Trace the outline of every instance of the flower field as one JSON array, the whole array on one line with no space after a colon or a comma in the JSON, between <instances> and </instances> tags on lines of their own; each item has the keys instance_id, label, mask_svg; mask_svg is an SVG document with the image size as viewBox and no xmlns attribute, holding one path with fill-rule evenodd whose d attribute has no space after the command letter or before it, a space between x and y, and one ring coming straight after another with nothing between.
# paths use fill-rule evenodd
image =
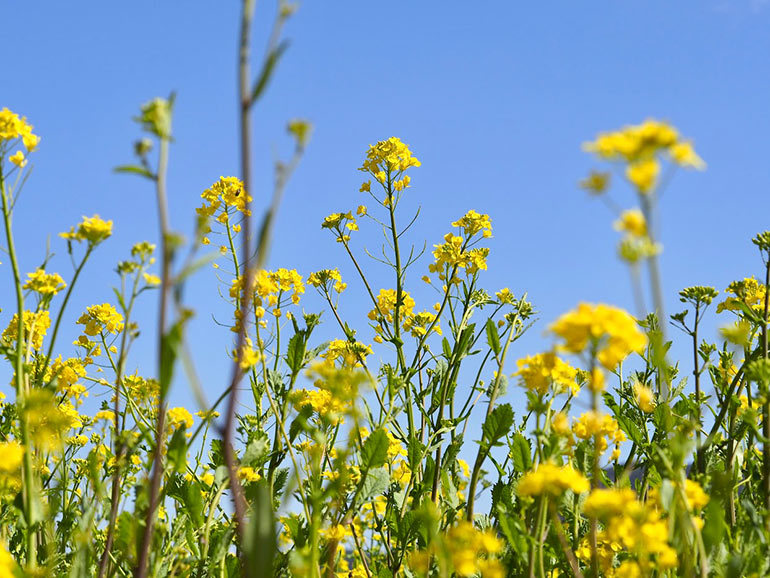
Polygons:
<instances>
[{"instance_id":1,"label":"flower field","mask_svg":"<svg viewBox=\"0 0 770 578\"><path fill-rule=\"evenodd\" d=\"M755 253L755 267L725 287L693 286L677 288L679 311L665 311L659 199L680 173L707 169L692 139L667 121L651 119L586 136L581 148L595 169L573 178L587 202L605 203L615 216L599 225L619 233L618 257L629 272L635 309L581 300L552 319L540 316L536 297L487 283L495 216L471 204L434 239L421 238L420 224L430 205L414 213L404 207L418 188L424 156L397 137L375 135L360 147L359 186L347 211L318 216L329 268L312 271L270 264L270 250L288 233L275 225L293 176L313 142L311 122L297 118L286 123L293 154L275 162L271 195L255 194L252 118L286 50L281 31L297 7L280 1L266 50L254 74L249 49L255 2L244 0L240 23L238 104L240 168L233 176L214 175L197 197L194 235L186 239L172 228L168 173L176 144L176 96L154 98L138 108L133 160L114 169L154 198L159 226L156 240L137 239L128 254L116 255L112 285L99 288L106 300L72 311L78 291L91 283L89 266L131 215L86 216L67 231L40 231L52 237L42 262L21 262L17 233L30 224L13 218L33 197L35 156L47 142L21 110L0 109L0 185L3 218L0 273L14 290L0 299L0 354L7 381L0 395L0 577L268 577L355 578L770 577L770 231L745 231L746 249ZM205 346L228 357L229 373L204 386L199 368L207 361L191 354L190 320L214 315L202 304L188 302L189 287L205 276L215 276L229 317L210 320L227 328L227 341ZM537 353L520 346L526 333L545 333L545 346ZM352 317L344 305L352 292L365 301L367 314ZM136 344L150 343L155 360L136 369ZM612 195L623 186L632 192L634 205L620 208ZM153 326L138 322L146 303L158 306ZM382 251L369 253L360 238L377 234ZM178 405L178 390L188 392L194 404ZM721 326L716 340L703 324ZM388 283L370 271L385 267Z\"/></svg>"}]
</instances>

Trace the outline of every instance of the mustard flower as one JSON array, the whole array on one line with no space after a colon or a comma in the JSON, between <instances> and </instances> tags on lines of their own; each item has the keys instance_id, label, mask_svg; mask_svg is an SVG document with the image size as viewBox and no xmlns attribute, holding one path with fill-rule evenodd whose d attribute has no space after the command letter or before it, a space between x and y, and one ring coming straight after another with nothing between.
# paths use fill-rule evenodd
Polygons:
<instances>
[{"instance_id":1,"label":"mustard flower","mask_svg":"<svg viewBox=\"0 0 770 578\"><path fill-rule=\"evenodd\" d=\"M310 286L325 288L328 292L330 284L335 292L340 293L348 286L342 280L339 270L335 268L336 269L323 269L313 273L308 277L307 282Z\"/></svg>"},{"instance_id":2,"label":"mustard flower","mask_svg":"<svg viewBox=\"0 0 770 578\"><path fill-rule=\"evenodd\" d=\"M614 227L617 231L626 232L634 236L643 237L647 235L647 227L646 220L641 210L637 209L632 209L623 212L618 220L614 223Z\"/></svg>"},{"instance_id":3,"label":"mustard flower","mask_svg":"<svg viewBox=\"0 0 770 578\"><path fill-rule=\"evenodd\" d=\"M602 304L596 305L581 303L577 308L565 314L550 326L550 331L565 340L562 348L572 353L580 353L588 347L595 348L599 362L608 370L612 370L632 352L642 353L647 343L646 336L638 329L636 321L626 312L621 309Z\"/></svg>"},{"instance_id":4,"label":"mustard flower","mask_svg":"<svg viewBox=\"0 0 770 578\"><path fill-rule=\"evenodd\" d=\"M106 331L107 333L116 334L124 329L123 317L111 304L103 303L105 304L89 306L84 314L77 320L77 324L85 325L84 334L90 336L96 336Z\"/></svg>"},{"instance_id":5,"label":"mustard flower","mask_svg":"<svg viewBox=\"0 0 770 578\"><path fill-rule=\"evenodd\" d=\"M182 428L188 429L192 427L194 423L193 417L187 409L183 407L176 407L168 410L167 417L168 421L168 425L171 429L176 430Z\"/></svg>"},{"instance_id":6,"label":"mustard flower","mask_svg":"<svg viewBox=\"0 0 770 578\"><path fill-rule=\"evenodd\" d=\"M83 217L83 221L76 227L78 228L73 227L67 232L60 233L60 237L70 240L78 241L79 242L85 240L92 245L100 243L111 236L113 223L112 221L105 221L99 217L99 214L92 217Z\"/></svg>"},{"instance_id":7,"label":"mustard flower","mask_svg":"<svg viewBox=\"0 0 770 578\"><path fill-rule=\"evenodd\" d=\"M54 295L66 287L66 284L60 275L54 273L48 274L42 269L37 269L34 273L27 273L28 279L22 288L34 291L43 296Z\"/></svg>"},{"instance_id":8,"label":"mustard flower","mask_svg":"<svg viewBox=\"0 0 770 578\"><path fill-rule=\"evenodd\" d=\"M487 238L491 236L492 227L489 215L477 213L475 210L470 210L460 219L452 223L452 226L461 228L467 239L481 232L483 237Z\"/></svg>"},{"instance_id":9,"label":"mustard flower","mask_svg":"<svg viewBox=\"0 0 770 578\"><path fill-rule=\"evenodd\" d=\"M49 313L46 309L38 312L24 311L23 318L25 338L33 350L38 351L42 348L42 343L51 322ZM9 324L0 337L4 344L9 345L16 342L18 338L18 314L14 314Z\"/></svg>"},{"instance_id":10,"label":"mustard flower","mask_svg":"<svg viewBox=\"0 0 770 578\"><path fill-rule=\"evenodd\" d=\"M550 463L541 463L533 470L526 473L519 481L517 491L520 496L537 496L545 494L559 497L565 490L570 490L577 494L586 492L589 488L589 482L582 474L569 465L561 466Z\"/></svg>"},{"instance_id":11,"label":"mustard flower","mask_svg":"<svg viewBox=\"0 0 770 578\"><path fill-rule=\"evenodd\" d=\"M15 165L20 168L24 168L28 162L23 152L20 150L13 154L9 156L9 161Z\"/></svg>"},{"instance_id":12,"label":"mustard flower","mask_svg":"<svg viewBox=\"0 0 770 578\"><path fill-rule=\"evenodd\" d=\"M547 352L524 358L517 361L518 371L513 374L519 376L521 384L528 389L535 392L542 397L553 389L554 393L560 393L568 390L574 395L579 394L579 386L576 381L577 370L562 360L554 352Z\"/></svg>"}]
</instances>

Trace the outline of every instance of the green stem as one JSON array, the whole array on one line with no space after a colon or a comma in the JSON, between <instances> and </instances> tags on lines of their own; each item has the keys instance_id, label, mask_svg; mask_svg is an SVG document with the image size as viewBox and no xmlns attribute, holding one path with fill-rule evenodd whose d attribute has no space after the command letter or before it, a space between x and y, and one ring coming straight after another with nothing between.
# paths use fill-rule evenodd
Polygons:
<instances>
[{"instance_id":1,"label":"green stem","mask_svg":"<svg viewBox=\"0 0 770 578\"><path fill-rule=\"evenodd\" d=\"M23 471L23 499L24 513L26 524L27 569L34 570L37 566L37 556L36 535L33 528L32 499L35 492L35 486L34 471L32 465L32 451L26 415L24 408L27 393L23 361L24 335L24 300L20 275L11 226L11 217L4 177L0 168L0 194L2 198L3 214L7 245L13 273L18 317L16 349L15 366L15 380L17 403L22 409L19 416L22 442L24 448Z\"/></svg>"}]
</instances>

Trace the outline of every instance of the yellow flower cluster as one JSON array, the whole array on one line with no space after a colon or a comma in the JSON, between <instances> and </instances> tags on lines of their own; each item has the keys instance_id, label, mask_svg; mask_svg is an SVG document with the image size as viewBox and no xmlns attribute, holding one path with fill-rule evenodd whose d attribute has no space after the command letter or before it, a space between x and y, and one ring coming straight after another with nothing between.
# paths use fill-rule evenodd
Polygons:
<instances>
[{"instance_id":1,"label":"yellow flower cluster","mask_svg":"<svg viewBox=\"0 0 770 578\"><path fill-rule=\"evenodd\" d=\"M552 389L557 394L568 390L574 395L579 394L579 386L576 381L577 370L562 360L554 352L547 352L524 358L517 361L518 371L513 374L519 376L522 385L528 389L536 392L542 397Z\"/></svg>"},{"instance_id":2,"label":"yellow flower cluster","mask_svg":"<svg viewBox=\"0 0 770 578\"><path fill-rule=\"evenodd\" d=\"M24 453L24 449L18 441L12 440L13 441L0 442L0 479L16 475L20 470Z\"/></svg>"},{"instance_id":3,"label":"yellow flower cluster","mask_svg":"<svg viewBox=\"0 0 770 578\"><path fill-rule=\"evenodd\" d=\"M324 290L329 291L330 284L335 292L340 293L348 286L342 280L339 270L335 268L336 269L324 269L310 274L306 282L313 287L324 288Z\"/></svg>"},{"instance_id":4,"label":"yellow flower cluster","mask_svg":"<svg viewBox=\"0 0 770 578\"><path fill-rule=\"evenodd\" d=\"M123 384L132 398L136 402L148 402L152 405L156 405L160 392L160 385L158 381L154 379L148 379L138 375L134 374L123 376Z\"/></svg>"},{"instance_id":5,"label":"yellow flower cluster","mask_svg":"<svg viewBox=\"0 0 770 578\"><path fill-rule=\"evenodd\" d=\"M360 366L366 360L367 356L373 353L371 347L359 342L352 342L340 339L336 339L329 342L327 349L321 356L327 363L334 364L335 361L341 360L344 366L352 368Z\"/></svg>"},{"instance_id":6,"label":"yellow flower cluster","mask_svg":"<svg viewBox=\"0 0 770 578\"><path fill-rule=\"evenodd\" d=\"M420 338L426 334L429 328L436 318L436 315L427 311L423 311L406 317L403 324L403 329L410 332L413 337ZM441 336L442 332L440 325L437 322L431 329L431 331Z\"/></svg>"},{"instance_id":7,"label":"yellow flower cluster","mask_svg":"<svg viewBox=\"0 0 770 578\"><path fill-rule=\"evenodd\" d=\"M647 235L647 227L646 220L641 210L637 209L631 209L623 212L618 220L614 223L614 227L617 231L626 232L634 236L642 237Z\"/></svg>"},{"instance_id":8,"label":"yellow flower cluster","mask_svg":"<svg viewBox=\"0 0 770 578\"><path fill-rule=\"evenodd\" d=\"M176 407L168 410L167 415L168 426L173 430L176 430L182 428L188 429L192 427L194 423L193 415L184 407Z\"/></svg>"},{"instance_id":9,"label":"yellow flower cluster","mask_svg":"<svg viewBox=\"0 0 770 578\"><path fill-rule=\"evenodd\" d=\"M408 187L410 180L407 174L400 179L397 178L410 167L418 167L422 164L411 152L408 146L395 136L383 141L379 141L374 145L370 145L364 163L359 169L370 174L384 186L390 177L394 191L400 191ZM361 187L361 191L370 191L371 181L365 181Z\"/></svg>"},{"instance_id":10,"label":"yellow flower cluster","mask_svg":"<svg viewBox=\"0 0 770 578\"><path fill-rule=\"evenodd\" d=\"M46 310L36 312L24 311L23 316L25 338L33 350L39 351L41 349L43 340L51 323L49 312ZM18 314L14 314L8 326L3 332L0 338L7 346L16 342L18 337Z\"/></svg>"},{"instance_id":11,"label":"yellow flower cluster","mask_svg":"<svg viewBox=\"0 0 770 578\"><path fill-rule=\"evenodd\" d=\"M503 543L491 530L479 530L471 522L463 520L449 529L445 537L445 551L454 571L453 575L464 578L474 576L478 576L482 578L503 578L505 574L502 564L493 556L502 551ZM409 560L409 565L412 570L420 575L425 575L429 574L431 561L437 554L437 544L433 543L429 549L413 552Z\"/></svg>"},{"instance_id":12,"label":"yellow flower cluster","mask_svg":"<svg viewBox=\"0 0 770 578\"><path fill-rule=\"evenodd\" d=\"M651 413L655 408L655 395L651 388L648 387L639 383L634 383L634 394L638 405L641 410L646 413Z\"/></svg>"},{"instance_id":13,"label":"yellow flower cluster","mask_svg":"<svg viewBox=\"0 0 770 578\"><path fill-rule=\"evenodd\" d=\"M584 476L570 465L560 466L550 463L541 463L533 470L526 473L519 481L517 491L520 496L539 496L545 494L559 497L565 490L570 490L577 494L586 492L589 488L589 482Z\"/></svg>"},{"instance_id":14,"label":"yellow flower cluster","mask_svg":"<svg viewBox=\"0 0 770 578\"><path fill-rule=\"evenodd\" d=\"M595 489L584 502L584 512L588 517L597 519L604 524L604 528L597 537L597 541L609 542L616 545L616 551L621 548L636 556L636 561L646 569L657 567L661 571L678 566L676 551L668 544L668 523L661 519L658 510L638 501L635 492L627 488L622 489Z\"/></svg>"},{"instance_id":15,"label":"yellow flower cluster","mask_svg":"<svg viewBox=\"0 0 770 578\"><path fill-rule=\"evenodd\" d=\"M82 417L70 403L57 400L52 391L48 389L34 388L29 391L25 400L24 411L32 440L39 446L46 449L56 448L61 444L64 434L73 428L79 428L83 426Z\"/></svg>"},{"instance_id":16,"label":"yellow flower cluster","mask_svg":"<svg viewBox=\"0 0 770 578\"><path fill-rule=\"evenodd\" d=\"M0 145L5 141L10 142L20 137L24 146L29 154L36 149L40 140L38 136L32 133L33 126L27 123L26 117L21 117L7 108L3 108L0 112ZM27 163L26 155L19 149L17 152L9 156L9 160L19 168L23 168Z\"/></svg>"},{"instance_id":17,"label":"yellow flower cluster","mask_svg":"<svg viewBox=\"0 0 770 578\"><path fill-rule=\"evenodd\" d=\"M242 181L235 177L220 177L220 179L200 194L204 201L202 206L196 209L196 213L205 221L199 226L203 244L209 244L210 240L206 235L212 231L208 219L216 215L217 221L228 226L232 208L235 212L247 217L252 214L246 207L247 202L251 202L252 198L244 189ZM233 231L237 232L241 229L239 223L233 226Z\"/></svg>"},{"instance_id":18,"label":"yellow flower cluster","mask_svg":"<svg viewBox=\"0 0 770 578\"><path fill-rule=\"evenodd\" d=\"M63 361L60 355L50 366L44 377L47 382L55 378L58 383L58 390L64 393L66 398L78 401L89 394L86 389L82 384L78 383L79 379L86 376L86 367L89 363L89 360L83 360L76 358L69 358Z\"/></svg>"},{"instance_id":19,"label":"yellow flower cluster","mask_svg":"<svg viewBox=\"0 0 770 578\"><path fill-rule=\"evenodd\" d=\"M595 436L599 436L598 449L600 453L604 452L607 448L610 440L616 445L616 454L618 455L613 454L613 459L619 458L619 445L627 439L625 434L619 427L617 421L608 414L595 411L584 412L573 425L572 430L575 436L580 439L587 440L593 439Z\"/></svg>"},{"instance_id":20,"label":"yellow flower cluster","mask_svg":"<svg viewBox=\"0 0 770 578\"><path fill-rule=\"evenodd\" d=\"M284 294L291 292L290 300L292 304L298 304L302 294L306 291L302 276L295 270L282 268L274 271L259 270L254 278L252 293L256 316L261 319L265 313L264 305L272 308L272 314L278 318L281 314L281 307L286 304L282 298ZM243 286L243 278L233 279L229 292L231 298L238 299ZM232 328L237 333L239 324Z\"/></svg>"},{"instance_id":21,"label":"yellow flower cluster","mask_svg":"<svg viewBox=\"0 0 770 578\"><path fill-rule=\"evenodd\" d=\"M627 126L619 130L600 134L595 141L584 144L584 149L595 154L601 159L613 161L619 160L627 163L626 176L641 194L649 194L657 185L660 169L659 154L665 153L671 161L682 167L701 169L705 168L705 163L695 152L691 141L681 139L677 130L667 123L650 119L639 125ZM587 187L600 192L598 186Z\"/></svg>"},{"instance_id":22,"label":"yellow flower cluster","mask_svg":"<svg viewBox=\"0 0 770 578\"><path fill-rule=\"evenodd\" d=\"M99 214L92 217L83 217L83 221L76 227L73 227L67 232L60 233L60 237L70 240L78 241L79 242L85 240L91 245L95 245L103 241L111 236L113 223L112 221L105 221L99 217Z\"/></svg>"},{"instance_id":23,"label":"yellow flower cluster","mask_svg":"<svg viewBox=\"0 0 770 578\"><path fill-rule=\"evenodd\" d=\"M563 348L572 353L580 353L590 346L592 353L596 353L599 361L604 367L611 371L632 352L642 353L647 343L646 336L640 331L634 318L622 309L602 304L595 305L580 303L577 308L565 314L550 326L550 331L565 340Z\"/></svg>"},{"instance_id":24,"label":"yellow flower cluster","mask_svg":"<svg viewBox=\"0 0 770 578\"><path fill-rule=\"evenodd\" d=\"M463 234L466 238L470 238L481 232L484 238L488 238L492 236L492 229L490 215L480 214L474 210L470 210L460 219L452 223L452 227L457 227L461 229Z\"/></svg>"},{"instance_id":25,"label":"yellow flower cluster","mask_svg":"<svg viewBox=\"0 0 770 578\"><path fill-rule=\"evenodd\" d=\"M491 221L488 215L483 215L471 210L458 220L452 223L452 227L459 227L461 235L456 235L449 233L444 236L444 244L434 245L433 254L435 261L429 265L429 272L438 274L441 280L447 280L447 274L452 272L457 268L465 268L467 275L473 275L479 271L487 269L488 248L479 248L467 249L472 243L473 237L481 233L482 238L491 237ZM459 278L451 278L450 282L459 283Z\"/></svg>"},{"instance_id":26,"label":"yellow flower cluster","mask_svg":"<svg viewBox=\"0 0 770 578\"><path fill-rule=\"evenodd\" d=\"M37 269L34 273L27 273L28 279L22 288L34 291L43 296L54 295L66 287L66 284L60 275L54 273L48 274L42 269Z\"/></svg>"},{"instance_id":27,"label":"yellow flower cluster","mask_svg":"<svg viewBox=\"0 0 770 578\"><path fill-rule=\"evenodd\" d=\"M84 333L89 336L96 336L105 331L111 334L116 334L124 329L123 317L110 303L103 303L105 304L89 306L84 314L77 320L77 324L85 325Z\"/></svg>"},{"instance_id":28,"label":"yellow flower cluster","mask_svg":"<svg viewBox=\"0 0 770 578\"><path fill-rule=\"evenodd\" d=\"M717 305L717 314L725 310L734 311L741 311L740 302L757 311L763 311L766 291L764 284L759 283L753 276L739 281L735 281L729 284L725 291L727 293L731 293L735 297L729 296L722 302Z\"/></svg>"},{"instance_id":29,"label":"yellow flower cluster","mask_svg":"<svg viewBox=\"0 0 770 578\"><path fill-rule=\"evenodd\" d=\"M377 301L379 312L377 308L371 310L367 315L370 320L377 320L380 316L387 322L392 323L394 320L393 316L395 312L396 305L397 291L393 289L381 289L377 297ZM403 291L401 296L400 313L401 318L404 319L412 315L415 302L408 292Z\"/></svg>"},{"instance_id":30,"label":"yellow flower cluster","mask_svg":"<svg viewBox=\"0 0 770 578\"><path fill-rule=\"evenodd\" d=\"M322 228L331 230L337 233L336 241L342 243L347 243L350 239L349 232L360 230L355 218L350 211L346 213L333 213L326 217L322 224Z\"/></svg>"}]
</instances>

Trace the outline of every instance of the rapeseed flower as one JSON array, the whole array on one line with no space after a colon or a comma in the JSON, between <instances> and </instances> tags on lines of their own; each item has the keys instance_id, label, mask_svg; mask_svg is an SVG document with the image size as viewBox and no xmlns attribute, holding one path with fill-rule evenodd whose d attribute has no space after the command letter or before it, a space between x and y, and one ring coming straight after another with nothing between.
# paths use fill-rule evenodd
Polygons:
<instances>
[{"instance_id":1,"label":"rapeseed flower","mask_svg":"<svg viewBox=\"0 0 770 578\"><path fill-rule=\"evenodd\" d=\"M44 269L37 269L34 273L27 273L28 279L22 288L34 291L43 296L54 295L66 287L66 283L58 273L47 274Z\"/></svg>"},{"instance_id":2,"label":"rapeseed flower","mask_svg":"<svg viewBox=\"0 0 770 578\"><path fill-rule=\"evenodd\" d=\"M547 352L517 360L518 371L513 374L519 376L521 384L528 389L535 392L542 397L552 390L557 394L568 390L574 395L578 394L580 389L575 379L577 370L562 360L553 352Z\"/></svg>"},{"instance_id":3,"label":"rapeseed flower","mask_svg":"<svg viewBox=\"0 0 770 578\"><path fill-rule=\"evenodd\" d=\"M60 237L70 240L78 241L79 242L85 240L91 245L95 245L100 243L111 236L113 223L112 221L105 221L99 217L99 214L92 217L83 217L83 221L77 227L72 227L69 232L60 233Z\"/></svg>"},{"instance_id":4,"label":"rapeseed flower","mask_svg":"<svg viewBox=\"0 0 770 578\"><path fill-rule=\"evenodd\" d=\"M590 346L591 350L597 354L597 358L604 367L611 371L632 352L642 353L647 343L647 338L638 328L636 321L626 312L618 308L602 304L595 305L580 303L577 308L565 314L550 326L550 331L564 339L563 349L572 353L580 353Z\"/></svg>"},{"instance_id":5,"label":"rapeseed flower","mask_svg":"<svg viewBox=\"0 0 770 578\"><path fill-rule=\"evenodd\" d=\"M43 340L51 323L49 312L45 310L34 312L24 310L23 317L25 339L34 351L39 351L42 347ZM14 314L9 324L0 337L3 343L9 346L17 341L18 337L18 314Z\"/></svg>"},{"instance_id":6,"label":"rapeseed flower","mask_svg":"<svg viewBox=\"0 0 770 578\"><path fill-rule=\"evenodd\" d=\"M550 463L541 463L533 470L526 473L519 481L516 492L521 496L539 496L545 494L559 497L565 490L570 490L577 494L586 492L589 488L589 482L584 476L570 465L560 466Z\"/></svg>"},{"instance_id":7,"label":"rapeseed flower","mask_svg":"<svg viewBox=\"0 0 770 578\"><path fill-rule=\"evenodd\" d=\"M114 307L108 303L103 303L105 304L89 306L84 314L77 320L77 324L85 325L84 334L90 336L95 336L99 335L103 332L110 334L116 334L123 330L124 326L122 314L116 311Z\"/></svg>"}]
</instances>

